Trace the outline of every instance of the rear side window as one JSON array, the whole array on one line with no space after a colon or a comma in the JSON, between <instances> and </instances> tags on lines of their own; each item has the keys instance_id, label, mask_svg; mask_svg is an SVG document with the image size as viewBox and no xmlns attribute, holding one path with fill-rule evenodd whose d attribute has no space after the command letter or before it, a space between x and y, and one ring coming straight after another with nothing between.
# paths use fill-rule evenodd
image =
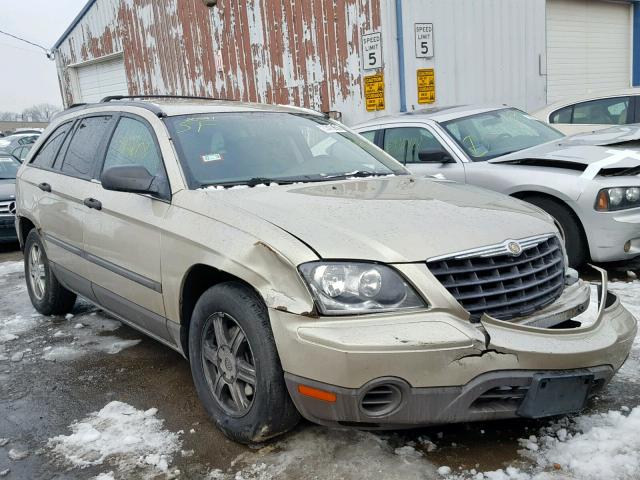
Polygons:
<instances>
[{"instance_id":1,"label":"rear side window","mask_svg":"<svg viewBox=\"0 0 640 480\"><path fill-rule=\"evenodd\" d=\"M46 168L51 168L55 160L57 154L73 122L68 122L58 127L50 136L37 154L30 163L35 166Z\"/></svg>"},{"instance_id":2,"label":"rear side window","mask_svg":"<svg viewBox=\"0 0 640 480\"><path fill-rule=\"evenodd\" d=\"M144 123L134 119L123 117L119 122L108 148L104 164L103 171L111 167L125 165L137 165L145 167L151 175L157 175L163 172L161 158L157 148L153 135Z\"/></svg>"},{"instance_id":3,"label":"rear side window","mask_svg":"<svg viewBox=\"0 0 640 480\"><path fill-rule=\"evenodd\" d=\"M628 123L627 119L629 110L630 97L619 97L617 98L610 98L580 103L574 106L572 124L594 124L623 125Z\"/></svg>"},{"instance_id":4,"label":"rear side window","mask_svg":"<svg viewBox=\"0 0 640 480\"><path fill-rule=\"evenodd\" d=\"M71 176L88 179L90 178L96 165L101 159L98 158L105 136L108 131L112 117L110 116L100 116L98 117L90 117L82 119L74 133L68 148L61 168L62 172Z\"/></svg>"}]
</instances>

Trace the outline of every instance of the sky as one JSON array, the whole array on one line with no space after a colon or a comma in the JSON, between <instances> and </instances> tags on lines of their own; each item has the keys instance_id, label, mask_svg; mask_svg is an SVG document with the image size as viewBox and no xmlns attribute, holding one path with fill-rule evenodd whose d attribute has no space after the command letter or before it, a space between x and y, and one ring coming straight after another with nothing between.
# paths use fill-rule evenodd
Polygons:
<instances>
[{"instance_id":1,"label":"sky","mask_svg":"<svg viewBox=\"0 0 640 480\"><path fill-rule=\"evenodd\" d=\"M0 62L2 69L0 76L0 111L20 111L35 104L46 103L62 106L62 102L57 77L55 63L46 58L45 53L39 49L0 34ZM88 0L0 0L0 29L44 46L51 48L81 10Z\"/></svg>"}]
</instances>

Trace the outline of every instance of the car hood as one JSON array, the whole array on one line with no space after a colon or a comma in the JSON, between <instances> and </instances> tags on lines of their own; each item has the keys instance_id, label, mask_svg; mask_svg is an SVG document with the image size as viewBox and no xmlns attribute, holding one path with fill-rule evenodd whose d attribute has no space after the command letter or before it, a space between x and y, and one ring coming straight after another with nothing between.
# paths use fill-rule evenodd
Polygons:
<instances>
[{"instance_id":1,"label":"car hood","mask_svg":"<svg viewBox=\"0 0 640 480\"><path fill-rule=\"evenodd\" d=\"M610 132L608 136L597 133L581 134L546 143L489 160L490 163L503 163L576 170L582 172L581 176L587 179L592 179L599 175L605 175L618 172L624 169L640 167L640 149L618 148L619 141L608 145L607 141L611 141L614 135ZM619 139L622 132L616 132Z\"/></svg>"},{"instance_id":2,"label":"car hood","mask_svg":"<svg viewBox=\"0 0 640 480\"><path fill-rule=\"evenodd\" d=\"M271 223L293 235L312 249L320 258L343 259L362 259L393 263L423 261L429 258L469 249L557 231L550 217L539 209L523 202L486 190L450 182L443 182L417 177L402 176L295 185L206 191L212 198L211 206L221 202Z\"/></svg>"},{"instance_id":3,"label":"car hood","mask_svg":"<svg viewBox=\"0 0 640 480\"><path fill-rule=\"evenodd\" d=\"M5 179L7 180L0 179L0 200L9 200L15 198L15 179Z\"/></svg>"}]
</instances>

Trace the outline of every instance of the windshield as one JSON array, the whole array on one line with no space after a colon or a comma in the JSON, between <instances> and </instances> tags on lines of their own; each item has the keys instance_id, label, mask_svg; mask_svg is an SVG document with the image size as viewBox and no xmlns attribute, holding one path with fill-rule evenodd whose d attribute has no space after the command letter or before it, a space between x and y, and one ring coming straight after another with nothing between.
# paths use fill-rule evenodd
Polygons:
<instances>
[{"instance_id":1,"label":"windshield","mask_svg":"<svg viewBox=\"0 0 640 480\"><path fill-rule=\"evenodd\" d=\"M482 161L491 159L561 138L563 134L543 123L516 109L508 108L461 118L442 123L443 126L473 161Z\"/></svg>"},{"instance_id":2,"label":"windshield","mask_svg":"<svg viewBox=\"0 0 640 480\"><path fill-rule=\"evenodd\" d=\"M235 112L188 116L168 117L166 121L191 188L216 185L226 186L275 182L320 181L353 176L359 177L408 173L403 167L357 134L349 133L339 124L320 116L274 112Z\"/></svg>"},{"instance_id":3,"label":"windshield","mask_svg":"<svg viewBox=\"0 0 640 480\"><path fill-rule=\"evenodd\" d=\"M4 156L0 156L0 180L11 179L15 179L19 168L21 164L15 159L11 157Z\"/></svg>"}]
</instances>

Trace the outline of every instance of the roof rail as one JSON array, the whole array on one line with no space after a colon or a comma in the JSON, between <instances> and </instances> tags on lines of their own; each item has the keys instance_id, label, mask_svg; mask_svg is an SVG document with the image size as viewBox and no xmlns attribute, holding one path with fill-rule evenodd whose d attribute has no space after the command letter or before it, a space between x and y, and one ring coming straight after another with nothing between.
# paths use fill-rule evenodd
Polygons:
<instances>
[{"instance_id":1,"label":"roof rail","mask_svg":"<svg viewBox=\"0 0 640 480\"><path fill-rule=\"evenodd\" d=\"M99 103L105 103L110 102L116 100L136 100L169 99L181 99L200 100L223 101L229 101L229 100L220 98L199 96L166 95L111 95L113 96L108 96L102 99Z\"/></svg>"},{"instance_id":2,"label":"roof rail","mask_svg":"<svg viewBox=\"0 0 640 480\"><path fill-rule=\"evenodd\" d=\"M79 107L87 105L87 103L73 103L66 109L70 109Z\"/></svg>"}]
</instances>

